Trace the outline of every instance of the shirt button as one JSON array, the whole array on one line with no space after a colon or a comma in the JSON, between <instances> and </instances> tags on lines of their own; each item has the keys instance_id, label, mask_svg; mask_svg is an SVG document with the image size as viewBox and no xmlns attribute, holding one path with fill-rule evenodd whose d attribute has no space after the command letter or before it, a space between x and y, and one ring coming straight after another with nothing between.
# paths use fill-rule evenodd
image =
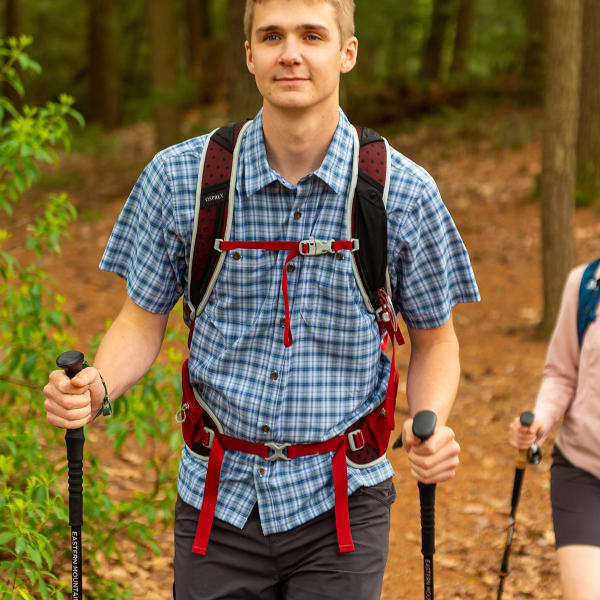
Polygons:
<instances>
[{"instance_id":1,"label":"shirt button","mask_svg":"<svg viewBox=\"0 0 600 600\"><path fill-rule=\"evenodd\" d=\"M339 261L343 260L344 256L343 257L343 253L339 252L337 253L336 254L336 259Z\"/></svg>"},{"instance_id":2,"label":"shirt button","mask_svg":"<svg viewBox=\"0 0 600 600\"><path fill-rule=\"evenodd\" d=\"M232 254L234 260L240 260L241 258L241 254L238 252L234 252L233 255Z\"/></svg>"},{"instance_id":3,"label":"shirt button","mask_svg":"<svg viewBox=\"0 0 600 600\"><path fill-rule=\"evenodd\" d=\"M275 371L273 371L272 373L271 371L270 378L273 380L277 380L278 378L278 373Z\"/></svg>"},{"instance_id":4,"label":"shirt button","mask_svg":"<svg viewBox=\"0 0 600 600\"><path fill-rule=\"evenodd\" d=\"M284 327L285 327L286 321L285 317L283 317L279 320L279 324Z\"/></svg>"},{"instance_id":5,"label":"shirt button","mask_svg":"<svg viewBox=\"0 0 600 600\"><path fill-rule=\"evenodd\" d=\"M257 470L258 475L262 477L266 473L265 468L261 467Z\"/></svg>"},{"instance_id":6,"label":"shirt button","mask_svg":"<svg viewBox=\"0 0 600 600\"><path fill-rule=\"evenodd\" d=\"M288 264L287 267L287 272L289 273L293 273L295 270L295 265L293 264Z\"/></svg>"},{"instance_id":7,"label":"shirt button","mask_svg":"<svg viewBox=\"0 0 600 600\"><path fill-rule=\"evenodd\" d=\"M299 220L301 218L302 214L300 211L296 211L293 216L294 220Z\"/></svg>"},{"instance_id":8,"label":"shirt button","mask_svg":"<svg viewBox=\"0 0 600 600\"><path fill-rule=\"evenodd\" d=\"M261 427L261 428L264 433L268 433L270 431L270 427L266 424Z\"/></svg>"}]
</instances>

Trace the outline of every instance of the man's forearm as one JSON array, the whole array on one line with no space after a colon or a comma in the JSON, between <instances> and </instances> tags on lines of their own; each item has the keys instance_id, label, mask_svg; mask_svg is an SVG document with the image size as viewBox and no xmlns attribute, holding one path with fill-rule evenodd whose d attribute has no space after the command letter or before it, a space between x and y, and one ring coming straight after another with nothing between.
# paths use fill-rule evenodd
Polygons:
<instances>
[{"instance_id":1,"label":"man's forearm","mask_svg":"<svg viewBox=\"0 0 600 600\"><path fill-rule=\"evenodd\" d=\"M451 318L446 325L432 330L410 331L412 347L407 379L407 398L410 412L412 416L421 410L431 410L435 412L440 426L445 424L455 399L460 374L459 347L454 331Z\"/></svg>"},{"instance_id":2,"label":"man's forearm","mask_svg":"<svg viewBox=\"0 0 600 600\"><path fill-rule=\"evenodd\" d=\"M146 374L155 360L160 350L165 332L168 316L149 313L128 299L121 311L105 335L99 347L94 364L105 380L111 399L115 399L124 393Z\"/></svg>"}]
</instances>

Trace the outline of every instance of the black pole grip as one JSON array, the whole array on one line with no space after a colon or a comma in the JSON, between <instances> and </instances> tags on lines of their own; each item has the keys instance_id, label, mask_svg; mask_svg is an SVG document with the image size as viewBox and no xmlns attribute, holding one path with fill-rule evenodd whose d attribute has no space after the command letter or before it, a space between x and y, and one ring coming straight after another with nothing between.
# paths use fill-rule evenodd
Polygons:
<instances>
[{"instance_id":1,"label":"black pole grip","mask_svg":"<svg viewBox=\"0 0 600 600\"><path fill-rule=\"evenodd\" d=\"M531 411L525 411L521 413L520 418L520 422L522 426L528 427L534 422L535 416L534 418L534 413Z\"/></svg>"},{"instance_id":2,"label":"black pole grip","mask_svg":"<svg viewBox=\"0 0 600 600\"><path fill-rule=\"evenodd\" d=\"M423 556L432 556L435 552L435 502L436 484L424 484L418 481L421 513L422 552Z\"/></svg>"}]
</instances>

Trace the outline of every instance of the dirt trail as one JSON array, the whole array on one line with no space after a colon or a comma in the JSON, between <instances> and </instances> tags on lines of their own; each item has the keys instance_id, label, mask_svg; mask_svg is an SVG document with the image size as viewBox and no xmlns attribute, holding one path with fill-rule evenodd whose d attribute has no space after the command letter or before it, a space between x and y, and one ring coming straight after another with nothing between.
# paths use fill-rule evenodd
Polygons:
<instances>
[{"instance_id":1,"label":"dirt trail","mask_svg":"<svg viewBox=\"0 0 600 600\"><path fill-rule=\"evenodd\" d=\"M515 455L505 442L508 420L533 404L547 344L532 337L533 326L541 316L539 204L531 200L540 166L540 146L534 142L511 149L498 146L499 134L514 120L532 116L503 114L471 123L468 129L420 130L390 138L393 145L432 173L469 249L483 300L480 304L463 305L455 308L455 323L461 346L462 377L459 392L449 425L454 428L462 448L460 468L455 480L437 487L437 546L435 560L436 599L445 600L464 598L495 598L498 569L504 545ZM123 132L113 152L101 159L71 155L61 163L61 171L78 174L81 183L66 189L84 217L63 252L71 259L60 264L50 261L47 266L61 281L62 293L67 296L84 348L103 327L105 319L115 315L123 300L123 283L115 276L99 274L96 267L116 216L145 162L152 156L148 125L140 125ZM511 571L503 598L560 598L548 496L548 475L551 445L546 442L542 464L527 469L511 557ZM384 581L383 600L400 600L423 597L417 486L409 474L404 451L389 452L395 468L398 499L393 508L389 559ZM135 598L149 600L170 598L171 574L171 530L159 533L162 555L134 567L111 569L111 576L118 580L135 582ZM596 255L600 224L599 211L590 209L577 212L577 262ZM122 476L128 488L144 482L123 457L110 457L114 480ZM404 393L399 394L397 422L401 423L406 411ZM397 365L405 374L409 353L402 350ZM100 437L92 434L89 449Z\"/></svg>"}]
</instances>

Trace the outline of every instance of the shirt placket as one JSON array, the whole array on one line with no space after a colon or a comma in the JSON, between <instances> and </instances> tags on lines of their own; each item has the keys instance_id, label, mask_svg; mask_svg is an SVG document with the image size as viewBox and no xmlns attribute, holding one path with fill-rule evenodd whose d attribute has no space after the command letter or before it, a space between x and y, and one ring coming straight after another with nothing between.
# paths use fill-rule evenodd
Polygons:
<instances>
[{"instance_id":1,"label":"shirt placket","mask_svg":"<svg viewBox=\"0 0 600 600\"><path fill-rule=\"evenodd\" d=\"M261 409L258 418L260 439L266 443L278 441L286 442L293 437L293 423L287 423L284 430L278 420L285 397L285 391L288 372L288 366L294 347L285 348L283 335L285 324L284 300L279 280L276 307L273 316L270 360L267 367L266 375L269 379L268 385L270 401L261 405ZM307 220L308 199L312 190L312 177L300 181L294 190L285 190L288 208L286 214L282 214L281 222L286 225L281 229L280 240L301 240L306 238L310 229L309 220ZM290 313L293 329L297 325L299 314L297 308L299 301L296 296L303 257L299 256L289 261L286 267ZM255 457L255 481L258 495L265 488L273 462L268 461L260 457ZM276 263L277 278L280 280L288 252L279 251Z\"/></svg>"}]
</instances>

